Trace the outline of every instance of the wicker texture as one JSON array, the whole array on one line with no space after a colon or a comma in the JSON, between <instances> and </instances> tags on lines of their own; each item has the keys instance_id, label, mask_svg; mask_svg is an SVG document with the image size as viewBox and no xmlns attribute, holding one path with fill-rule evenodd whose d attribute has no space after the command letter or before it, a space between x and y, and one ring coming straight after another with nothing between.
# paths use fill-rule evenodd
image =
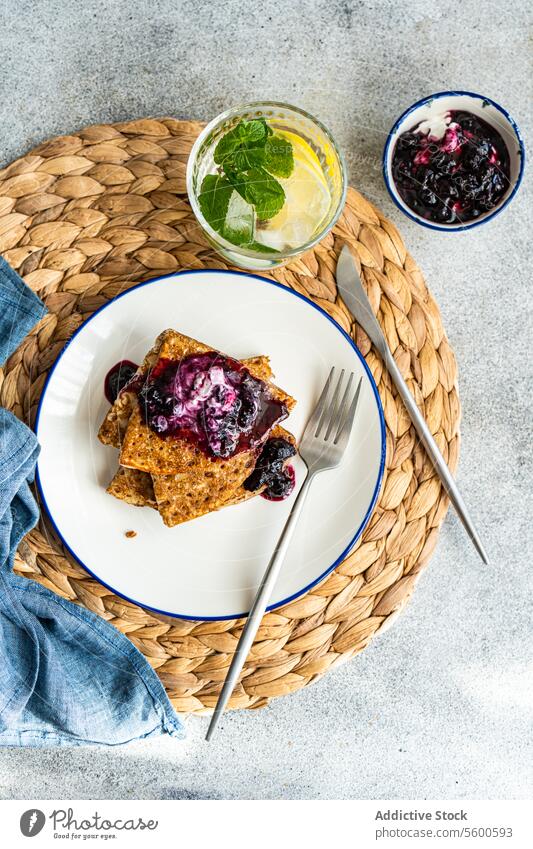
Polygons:
<instances>
[{"instance_id":1,"label":"wicker texture","mask_svg":"<svg viewBox=\"0 0 533 849\"><path fill-rule=\"evenodd\" d=\"M389 625L399 613L431 555L448 505L443 489L417 441L405 411L368 338L354 323L336 291L334 275L337 251L346 240L360 265L369 296L397 361L452 471L458 463L460 409L457 392L455 359L446 338L437 307L394 225L356 191L349 189L345 210L333 232L320 245L289 266L272 272L273 278L313 299L353 335L373 372L383 404L387 428L386 470L378 505L355 550L328 578L303 597L265 616L230 707L251 709L265 705L269 699L298 690L363 649L376 632ZM186 159L201 124L170 119L148 119L110 126L95 126L49 141L0 172L0 252L44 300L49 311L0 372L0 403L31 424L46 375L63 346L82 321L109 299L139 281L184 268L225 268L225 264L205 242L188 206L185 187ZM67 556L43 520L23 541L16 564L17 571L100 614L129 636L158 672L178 712L202 712L213 707L241 631L242 621L200 622L160 619L110 593Z\"/></svg>"}]
</instances>

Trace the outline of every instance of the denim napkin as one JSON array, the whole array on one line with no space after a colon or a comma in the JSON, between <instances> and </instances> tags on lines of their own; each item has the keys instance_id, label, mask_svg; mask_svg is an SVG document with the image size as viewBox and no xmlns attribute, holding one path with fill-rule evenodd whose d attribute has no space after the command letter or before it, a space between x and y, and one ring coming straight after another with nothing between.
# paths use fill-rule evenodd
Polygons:
<instances>
[{"instance_id":1,"label":"denim napkin","mask_svg":"<svg viewBox=\"0 0 533 849\"><path fill-rule=\"evenodd\" d=\"M38 509L30 489L39 449L35 435L11 413L0 407L0 746L45 746L96 743L114 745L167 733L176 737L184 737L184 730L158 677L144 657L124 635L100 617L64 599L33 581L16 576L12 570L15 551L21 539L38 521ZM46 311L44 306L0 256L0 364L7 358Z\"/></svg>"}]
</instances>

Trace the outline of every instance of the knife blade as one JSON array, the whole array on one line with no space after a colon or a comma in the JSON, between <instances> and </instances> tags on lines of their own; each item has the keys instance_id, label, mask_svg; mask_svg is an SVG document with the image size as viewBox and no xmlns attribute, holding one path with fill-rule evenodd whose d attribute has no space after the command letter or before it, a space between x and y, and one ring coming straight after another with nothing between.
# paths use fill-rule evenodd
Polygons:
<instances>
[{"instance_id":1,"label":"knife blade","mask_svg":"<svg viewBox=\"0 0 533 849\"><path fill-rule=\"evenodd\" d=\"M488 557L455 481L398 367L375 315L361 280L357 266L348 246L344 245L339 256L336 272L337 285L339 294L356 321L366 333L379 353L403 401L420 439L443 485L446 492L473 544L484 563L488 564Z\"/></svg>"}]
</instances>

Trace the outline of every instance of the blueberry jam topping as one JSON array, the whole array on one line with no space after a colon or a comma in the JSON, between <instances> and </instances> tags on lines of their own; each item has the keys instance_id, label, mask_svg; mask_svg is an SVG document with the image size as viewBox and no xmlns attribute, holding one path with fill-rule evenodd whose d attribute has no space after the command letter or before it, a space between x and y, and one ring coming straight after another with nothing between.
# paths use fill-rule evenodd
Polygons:
<instances>
[{"instance_id":1,"label":"blueberry jam topping","mask_svg":"<svg viewBox=\"0 0 533 849\"><path fill-rule=\"evenodd\" d=\"M295 486L295 471L293 465L287 465L281 473L275 476L269 486L261 493L261 497L271 501L281 501L290 496Z\"/></svg>"},{"instance_id":2,"label":"blueberry jam topping","mask_svg":"<svg viewBox=\"0 0 533 849\"><path fill-rule=\"evenodd\" d=\"M253 473L245 480L243 487L249 491L255 491L262 487L266 487L261 495L269 500L279 501L289 496L294 488L295 482L295 474L292 466L284 466L285 461L296 454L294 446L286 440L281 438L272 438L267 440L257 461Z\"/></svg>"},{"instance_id":3,"label":"blueberry jam topping","mask_svg":"<svg viewBox=\"0 0 533 849\"><path fill-rule=\"evenodd\" d=\"M228 458L240 451L258 447L272 427L287 417L288 411L285 405L272 397L266 383L253 377L247 369L238 362L214 352L188 356L179 361L160 359L151 372L139 393L139 402L148 426L161 436L173 436L178 434L197 442L208 455L220 458Z\"/></svg>"},{"instance_id":4,"label":"blueberry jam topping","mask_svg":"<svg viewBox=\"0 0 533 849\"><path fill-rule=\"evenodd\" d=\"M497 205L509 187L510 182L509 153L501 134L482 119L468 112L453 110L444 114L441 123L444 131L441 138L431 133L430 122L424 122L399 137L394 150L392 162L392 173L395 185L403 201L415 212L426 219L443 224L451 224L471 221Z\"/></svg>"},{"instance_id":5,"label":"blueberry jam topping","mask_svg":"<svg viewBox=\"0 0 533 849\"><path fill-rule=\"evenodd\" d=\"M105 395L109 403L113 404L119 394L130 381L136 372L138 368L136 364L128 360L122 360L114 365L110 370L106 376L104 386Z\"/></svg>"}]
</instances>

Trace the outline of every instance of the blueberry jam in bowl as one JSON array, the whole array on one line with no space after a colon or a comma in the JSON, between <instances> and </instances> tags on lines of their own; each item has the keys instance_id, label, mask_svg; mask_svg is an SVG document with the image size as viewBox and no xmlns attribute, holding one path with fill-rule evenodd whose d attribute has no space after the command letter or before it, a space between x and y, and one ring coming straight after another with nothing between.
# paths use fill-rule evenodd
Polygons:
<instances>
[{"instance_id":1,"label":"blueberry jam in bowl","mask_svg":"<svg viewBox=\"0 0 533 849\"><path fill-rule=\"evenodd\" d=\"M383 156L383 169L386 186L394 202L410 218L427 227L440 230L466 230L492 218L502 210L514 196L521 182L525 160L524 145L517 125L505 110L489 98L469 92L441 92L416 103L396 121L388 137Z\"/></svg>"}]
</instances>

